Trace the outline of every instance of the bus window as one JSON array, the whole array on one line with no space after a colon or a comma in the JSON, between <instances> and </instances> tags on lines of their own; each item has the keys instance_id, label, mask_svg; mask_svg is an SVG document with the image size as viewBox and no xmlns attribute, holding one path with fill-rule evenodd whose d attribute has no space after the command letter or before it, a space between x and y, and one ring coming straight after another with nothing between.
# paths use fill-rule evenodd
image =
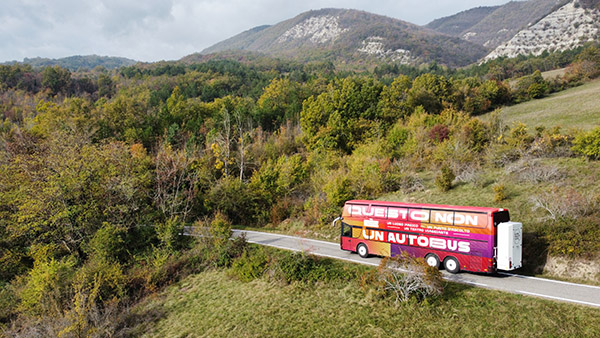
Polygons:
<instances>
[{"instance_id":1,"label":"bus window","mask_svg":"<svg viewBox=\"0 0 600 338\"><path fill-rule=\"evenodd\" d=\"M510 221L509 213L508 210L503 210L505 211L501 211L493 213L493 218L494 226L496 226L500 223L506 222Z\"/></svg>"},{"instance_id":2,"label":"bus window","mask_svg":"<svg viewBox=\"0 0 600 338\"><path fill-rule=\"evenodd\" d=\"M349 225L343 222L342 223L342 236L345 237L352 237L352 227Z\"/></svg>"}]
</instances>

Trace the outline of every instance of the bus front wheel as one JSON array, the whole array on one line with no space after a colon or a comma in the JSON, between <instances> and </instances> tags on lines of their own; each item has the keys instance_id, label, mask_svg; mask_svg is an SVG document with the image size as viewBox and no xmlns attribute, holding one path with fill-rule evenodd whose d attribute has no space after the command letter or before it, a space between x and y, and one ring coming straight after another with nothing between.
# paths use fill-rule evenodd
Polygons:
<instances>
[{"instance_id":1,"label":"bus front wheel","mask_svg":"<svg viewBox=\"0 0 600 338\"><path fill-rule=\"evenodd\" d=\"M367 246L363 243L360 243L357 247L357 253L358 253L360 257L365 258L369 255Z\"/></svg>"},{"instance_id":2,"label":"bus front wheel","mask_svg":"<svg viewBox=\"0 0 600 338\"><path fill-rule=\"evenodd\" d=\"M445 270L453 274L454 274L458 273L460 269L460 265L457 259L453 257L447 257L444 261L444 266Z\"/></svg>"},{"instance_id":3,"label":"bus front wheel","mask_svg":"<svg viewBox=\"0 0 600 338\"><path fill-rule=\"evenodd\" d=\"M439 268L440 262L440 260L437 255L433 254L434 253L430 253L425 256L425 260L428 265L437 268Z\"/></svg>"}]
</instances>

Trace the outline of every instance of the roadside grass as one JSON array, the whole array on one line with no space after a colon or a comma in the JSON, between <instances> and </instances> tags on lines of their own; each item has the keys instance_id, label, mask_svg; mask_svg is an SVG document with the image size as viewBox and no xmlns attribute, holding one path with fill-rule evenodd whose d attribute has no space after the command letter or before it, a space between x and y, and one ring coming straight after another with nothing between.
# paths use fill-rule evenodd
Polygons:
<instances>
[{"instance_id":1,"label":"roadside grass","mask_svg":"<svg viewBox=\"0 0 600 338\"><path fill-rule=\"evenodd\" d=\"M596 80L585 84L581 86L568 89L548 96L542 99L534 100L511 106L502 108L500 116L505 123L509 126L516 122L520 122L524 123L532 128L539 126L543 126L547 128L551 128L559 126L566 130L574 128L588 130L600 125L600 80ZM489 118L490 113L482 115L483 120Z\"/></svg>"},{"instance_id":2,"label":"roadside grass","mask_svg":"<svg viewBox=\"0 0 600 338\"><path fill-rule=\"evenodd\" d=\"M446 283L444 295L420 303L415 301L397 305L388 299L381 299L364 292L356 280L340 282L294 283L288 285L271 281L265 277L242 283L223 270L210 270L187 278L139 304L130 313L132 324L127 333L133 336L156 337L182 337L207 336L214 337L237 336L272 336L276 337L317 336L337 337L344 336L372 337L397 336L528 336L600 336L600 309L573 305L450 283Z\"/></svg>"}]
</instances>

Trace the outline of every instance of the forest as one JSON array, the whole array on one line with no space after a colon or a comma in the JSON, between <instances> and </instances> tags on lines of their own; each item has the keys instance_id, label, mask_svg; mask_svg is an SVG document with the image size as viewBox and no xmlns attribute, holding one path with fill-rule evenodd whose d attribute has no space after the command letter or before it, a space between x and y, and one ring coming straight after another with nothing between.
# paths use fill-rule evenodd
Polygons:
<instances>
[{"instance_id":1,"label":"forest","mask_svg":"<svg viewBox=\"0 0 600 338\"><path fill-rule=\"evenodd\" d=\"M572 51L511 59L500 59L461 69L451 69L433 64L417 68L393 65L379 66L372 72L337 71L330 63L300 63L267 58L248 62L218 58L199 63L165 62L129 66L110 71L101 67L73 72L58 66L39 68L20 64L0 65L0 326L13 332L46 325L52 317L60 335L71 335L103 315L106 319L136 301L187 274L216 266L227 266L244 252L243 240L227 241L231 227L279 228L299 227L309 234L331 235L330 222L340 214L342 204L348 199L373 199L399 192L451 191L461 184L494 191L494 200L474 200L475 205L499 205L511 198L502 181L486 182L485 173L506 169L531 183L554 180L560 173L543 162L547 159L580 159L595 164L600 157L600 124L588 130L551 129L521 124L505 125L496 110L504 106L537 99L600 77L600 46L589 45ZM542 249L553 255L587 258L599 255L600 217L600 191L557 188L538 195L535 204L547 216L525 226L531 249L524 259L531 261ZM195 241L179 235L187 225L212 233L214 240ZM566 67L561 77L545 79L541 72Z\"/></svg>"}]
</instances>

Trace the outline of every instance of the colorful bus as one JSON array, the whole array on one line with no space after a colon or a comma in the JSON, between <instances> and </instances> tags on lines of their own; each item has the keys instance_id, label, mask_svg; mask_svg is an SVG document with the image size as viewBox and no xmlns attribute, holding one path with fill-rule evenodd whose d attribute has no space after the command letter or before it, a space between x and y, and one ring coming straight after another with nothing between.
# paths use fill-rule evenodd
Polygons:
<instances>
[{"instance_id":1,"label":"colorful bus","mask_svg":"<svg viewBox=\"0 0 600 338\"><path fill-rule=\"evenodd\" d=\"M481 207L474 207L359 200L346 201L341 217L333 222L341 220L341 249L356 252L364 258L370 255L393 256L405 251L416 257L423 257L429 266L444 267L450 274L462 271L493 273L497 270L513 270L522 266L522 224L510 221L508 209Z\"/></svg>"}]
</instances>

